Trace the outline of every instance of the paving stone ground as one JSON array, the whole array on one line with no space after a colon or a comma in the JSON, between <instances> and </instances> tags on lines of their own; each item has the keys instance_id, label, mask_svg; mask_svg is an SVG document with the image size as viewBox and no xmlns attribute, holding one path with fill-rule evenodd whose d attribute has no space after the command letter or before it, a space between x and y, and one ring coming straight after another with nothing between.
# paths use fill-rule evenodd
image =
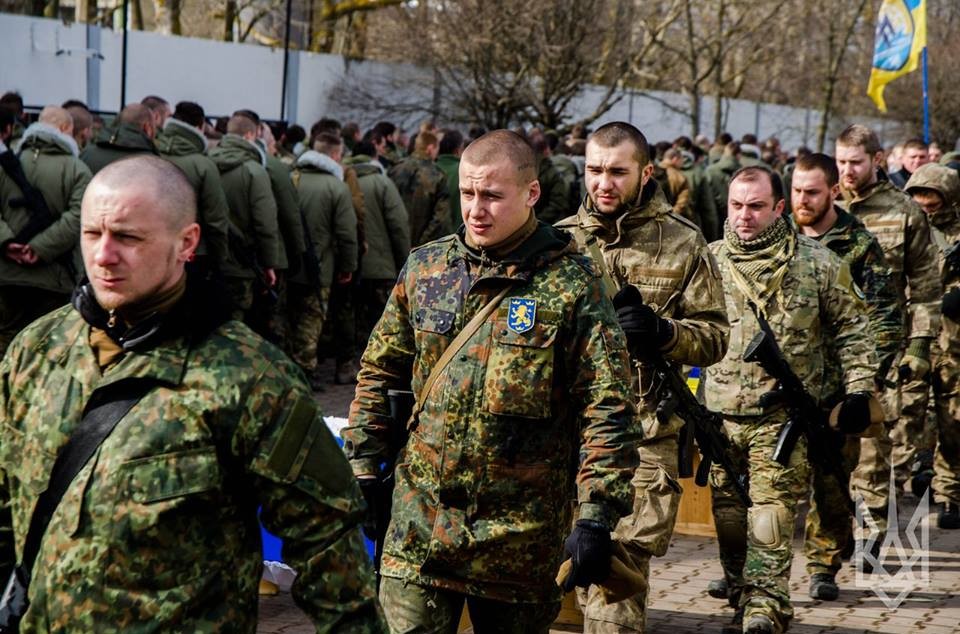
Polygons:
<instances>
[{"instance_id":1,"label":"paving stone ground","mask_svg":"<svg viewBox=\"0 0 960 634\"><path fill-rule=\"evenodd\" d=\"M929 524L928 584L909 593L897 607L889 607L869 587L857 587L855 568L846 565L838 577L841 588L840 598L834 602L813 601L807 594L808 579L801 556L795 556L791 577L791 593L796 617L789 631L794 634L832 634L901 633L943 634L960 633L960 530L948 531L937 529L933 505L926 520ZM731 619L733 611L723 602L706 595L707 582L721 576L715 539L677 535L674 539L666 556L652 561L650 603L647 631L653 633L683 634L697 632L717 632ZM287 593L261 599L259 632L265 634L304 634L315 631ZM354 392L352 386L331 386L318 396L326 415L345 416ZM902 536L912 518L918 500L905 495L900 498L899 521ZM885 563L892 575L903 570L890 562L897 556L888 552ZM917 554L904 535L903 540L907 558ZM554 632L581 631L577 628L563 627ZM921 558L914 570L922 578ZM794 540L795 553L799 552L800 540Z\"/></svg>"}]
</instances>

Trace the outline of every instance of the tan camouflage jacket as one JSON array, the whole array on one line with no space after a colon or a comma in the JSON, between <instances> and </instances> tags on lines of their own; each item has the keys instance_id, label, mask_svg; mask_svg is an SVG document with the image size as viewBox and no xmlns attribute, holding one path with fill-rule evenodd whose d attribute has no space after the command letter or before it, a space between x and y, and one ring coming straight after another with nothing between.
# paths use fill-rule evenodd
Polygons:
<instances>
[{"instance_id":1,"label":"tan camouflage jacket","mask_svg":"<svg viewBox=\"0 0 960 634\"><path fill-rule=\"evenodd\" d=\"M341 432L355 474L371 474L391 455L390 438L399 431L389 415L387 389L421 389L443 352L468 321L508 283L513 286L494 314L450 361L434 385L397 458L392 514L382 561L381 574L425 585L510 602L545 602L561 598L554 577L561 561L563 540L571 528L571 500L578 499L580 516L612 526L633 508L632 476L638 461L636 445L640 435L629 394L626 343L595 267L578 253L570 236L541 223L534 234L511 254L497 261L467 248L460 232L412 251L363 355L349 425Z\"/></svg>"},{"instance_id":2,"label":"tan camouflage jacket","mask_svg":"<svg viewBox=\"0 0 960 634\"><path fill-rule=\"evenodd\" d=\"M359 488L296 367L279 351L238 322L224 322L198 341L189 330L211 311L183 312L184 335L174 331L142 351L129 351L102 374L88 340L91 326L69 305L35 322L17 337L0 365L0 414L4 435L0 448L0 497L9 502L16 556L19 560L34 503L47 486L52 464L93 396L128 378L157 383L124 417L72 483L54 515L38 555L21 632L125 632L145 630L171 632L255 632L257 624L257 592L262 566L257 512L264 526L284 540L284 558L299 574L292 590L295 600L322 632L385 632L375 597L373 569L366 555L358 525L364 509ZM0 545L3 566L13 561L8 523Z\"/></svg>"},{"instance_id":3,"label":"tan camouflage jacket","mask_svg":"<svg viewBox=\"0 0 960 634\"><path fill-rule=\"evenodd\" d=\"M873 391L878 362L861 293L854 284L848 267L830 250L807 237L790 234L798 242L780 291L774 294L766 308L768 321L780 347L793 370L814 397L824 404L835 390L826 380L828 343L832 341L842 370L845 392ZM729 347L723 360L706 371L705 400L709 408L729 416L764 416L774 409L765 410L759 406L760 396L775 389L775 381L757 364L743 361L745 350L759 329L759 325L744 296L730 276L726 242L721 240L709 244L717 258L723 278L728 318L731 325Z\"/></svg>"},{"instance_id":4,"label":"tan camouflage jacket","mask_svg":"<svg viewBox=\"0 0 960 634\"><path fill-rule=\"evenodd\" d=\"M673 214L660 188L652 180L641 194L635 206L616 219L594 211L588 197L577 214L558 222L557 227L571 232L585 255L602 255L601 265L617 290L625 284L636 285L647 303L661 316L673 321L676 339L663 356L675 364L706 367L722 359L727 347L729 329L718 267L699 229L690 221ZM634 359L633 379L646 440L676 433L684 422L675 416L663 426L656 419L657 394L650 392L651 372L638 360Z\"/></svg>"},{"instance_id":5,"label":"tan camouflage jacket","mask_svg":"<svg viewBox=\"0 0 960 634\"><path fill-rule=\"evenodd\" d=\"M942 293L937 264L937 249L931 238L929 224L922 211L907 195L885 180L880 180L861 195L854 196L844 191L846 209L864 223L869 231L875 235L884 251L898 290L901 304L906 310L906 334L908 338L926 337L933 338L938 334L940 317L939 304Z\"/></svg>"},{"instance_id":6,"label":"tan camouflage jacket","mask_svg":"<svg viewBox=\"0 0 960 634\"><path fill-rule=\"evenodd\" d=\"M923 188L935 190L943 196L945 203L943 209L935 214L928 216L931 226L931 234L934 242L940 253L939 266L944 293L960 285L960 276L953 275L946 269L943 256L946 251L960 240L960 180L954 170L938 166L929 168L922 166L913 174L907 183L906 188ZM939 351L954 358L960 357L960 324L948 318L943 317L938 342Z\"/></svg>"}]
</instances>

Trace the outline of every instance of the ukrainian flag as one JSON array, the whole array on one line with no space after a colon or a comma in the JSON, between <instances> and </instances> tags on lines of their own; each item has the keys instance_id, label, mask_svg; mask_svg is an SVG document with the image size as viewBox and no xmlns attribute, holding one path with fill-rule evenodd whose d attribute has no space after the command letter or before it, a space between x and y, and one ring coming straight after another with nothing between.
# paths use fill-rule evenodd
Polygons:
<instances>
[{"instance_id":1,"label":"ukrainian flag","mask_svg":"<svg viewBox=\"0 0 960 634\"><path fill-rule=\"evenodd\" d=\"M926 0L883 0L877 19L874 56L867 93L883 113L887 111L883 95L884 88L889 82L917 69L920 63L922 51L926 46Z\"/></svg>"}]
</instances>

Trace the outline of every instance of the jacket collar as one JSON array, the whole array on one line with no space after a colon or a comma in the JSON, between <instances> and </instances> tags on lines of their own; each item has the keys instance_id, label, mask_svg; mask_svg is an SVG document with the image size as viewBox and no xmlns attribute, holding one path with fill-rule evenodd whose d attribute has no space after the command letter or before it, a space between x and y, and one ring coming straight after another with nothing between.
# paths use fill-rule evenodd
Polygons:
<instances>
[{"instance_id":1,"label":"jacket collar","mask_svg":"<svg viewBox=\"0 0 960 634\"><path fill-rule=\"evenodd\" d=\"M577 214L577 223L582 229L603 239L603 241L612 246L618 243L630 229L643 224L652 219L664 216L671 213L671 208L656 181L651 177L640 192L634 204L618 216L604 214L594 208L591 199L587 195Z\"/></svg>"},{"instance_id":2,"label":"jacket collar","mask_svg":"<svg viewBox=\"0 0 960 634\"><path fill-rule=\"evenodd\" d=\"M185 122L176 119L172 117L168 117L163 127L163 131L168 134L175 134L187 137L197 146L200 152L206 152L208 148L208 142L206 137L194 126Z\"/></svg>"},{"instance_id":3,"label":"jacket collar","mask_svg":"<svg viewBox=\"0 0 960 634\"><path fill-rule=\"evenodd\" d=\"M329 156L325 154L312 150L308 150L301 155L297 160L296 165L298 168L305 167L310 167L337 177L339 181L344 181L344 168Z\"/></svg>"},{"instance_id":4,"label":"jacket collar","mask_svg":"<svg viewBox=\"0 0 960 634\"><path fill-rule=\"evenodd\" d=\"M71 154L75 157L79 157L79 148L74 138L61 132L59 129L49 124L37 121L29 126L24 133L21 142L20 148L22 149L30 146L34 139L41 145L52 145L57 147L65 153Z\"/></svg>"}]
</instances>

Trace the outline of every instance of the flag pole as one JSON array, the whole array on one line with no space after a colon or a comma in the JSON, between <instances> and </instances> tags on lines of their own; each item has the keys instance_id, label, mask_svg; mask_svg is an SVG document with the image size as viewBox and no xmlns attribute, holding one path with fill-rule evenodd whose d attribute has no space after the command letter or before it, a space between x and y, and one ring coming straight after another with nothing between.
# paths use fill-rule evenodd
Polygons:
<instances>
[{"instance_id":1,"label":"flag pole","mask_svg":"<svg viewBox=\"0 0 960 634\"><path fill-rule=\"evenodd\" d=\"M928 60L927 47L922 48L922 82L923 110L924 142L930 144L930 123L929 100L928 65Z\"/></svg>"}]
</instances>

